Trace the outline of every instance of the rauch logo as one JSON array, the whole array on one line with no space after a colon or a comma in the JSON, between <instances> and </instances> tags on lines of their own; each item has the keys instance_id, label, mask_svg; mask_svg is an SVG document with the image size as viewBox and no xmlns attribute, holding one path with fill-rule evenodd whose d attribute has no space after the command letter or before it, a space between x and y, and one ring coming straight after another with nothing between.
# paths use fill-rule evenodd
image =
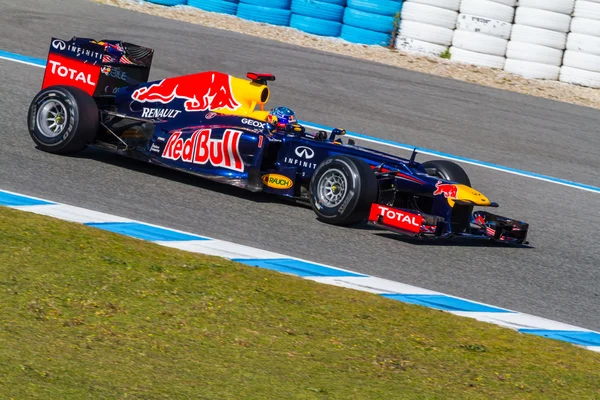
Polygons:
<instances>
[{"instance_id":1,"label":"rauch logo","mask_svg":"<svg viewBox=\"0 0 600 400\"><path fill-rule=\"evenodd\" d=\"M263 184L269 187L277 189L288 189L293 187L293 181L289 178L285 176L278 174L267 174L262 176L262 180Z\"/></svg>"}]
</instances>

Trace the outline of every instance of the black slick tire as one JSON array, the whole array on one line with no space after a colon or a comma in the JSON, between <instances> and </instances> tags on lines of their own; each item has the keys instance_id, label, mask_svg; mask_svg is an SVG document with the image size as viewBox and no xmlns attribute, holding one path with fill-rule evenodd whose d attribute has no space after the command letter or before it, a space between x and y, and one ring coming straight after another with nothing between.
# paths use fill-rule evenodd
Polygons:
<instances>
[{"instance_id":1,"label":"black slick tire","mask_svg":"<svg viewBox=\"0 0 600 400\"><path fill-rule=\"evenodd\" d=\"M471 183L469 177L462 167L452 161L444 160L433 160L422 163L428 174L434 176L450 181L456 182L471 187Z\"/></svg>"},{"instance_id":2,"label":"black slick tire","mask_svg":"<svg viewBox=\"0 0 600 400\"><path fill-rule=\"evenodd\" d=\"M323 161L316 169L310 183L310 200L313 209L320 221L336 225L351 225L367 219L371 205L377 201L378 193L378 185L375 175L369 165L363 160L347 156L333 156Z\"/></svg>"},{"instance_id":3,"label":"black slick tire","mask_svg":"<svg viewBox=\"0 0 600 400\"><path fill-rule=\"evenodd\" d=\"M93 142L99 127L99 114L97 106L93 98L81 89L68 86L53 86L40 91L32 101L28 114L28 125L29 133L39 149L47 152L59 154L69 154L78 152L84 149L89 143Z\"/></svg>"}]
</instances>

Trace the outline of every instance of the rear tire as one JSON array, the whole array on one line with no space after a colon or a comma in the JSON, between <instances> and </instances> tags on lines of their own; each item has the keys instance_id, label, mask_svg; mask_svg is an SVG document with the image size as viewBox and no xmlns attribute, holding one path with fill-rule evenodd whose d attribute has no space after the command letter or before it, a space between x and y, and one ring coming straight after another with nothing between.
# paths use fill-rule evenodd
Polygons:
<instances>
[{"instance_id":1,"label":"rear tire","mask_svg":"<svg viewBox=\"0 0 600 400\"><path fill-rule=\"evenodd\" d=\"M377 201L378 191L378 183L372 170L366 162L357 158L345 156L334 156L323 161L317 168L310 182L310 197L312 208L320 221L336 225L351 225L367 219L371 205Z\"/></svg>"},{"instance_id":2,"label":"rear tire","mask_svg":"<svg viewBox=\"0 0 600 400\"><path fill-rule=\"evenodd\" d=\"M444 180L456 182L471 187L471 183L469 177L462 167L452 161L444 160L433 160L422 163L428 174L434 176L444 179Z\"/></svg>"},{"instance_id":3,"label":"rear tire","mask_svg":"<svg viewBox=\"0 0 600 400\"><path fill-rule=\"evenodd\" d=\"M40 91L31 103L28 114L28 126L30 134L33 140L40 149L47 152L59 154L66 154L78 152L84 149L89 143L93 142L99 127L99 115L97 106L93 98L81 89L67 86L53 86Z\"/></svg>"}]
</instances>

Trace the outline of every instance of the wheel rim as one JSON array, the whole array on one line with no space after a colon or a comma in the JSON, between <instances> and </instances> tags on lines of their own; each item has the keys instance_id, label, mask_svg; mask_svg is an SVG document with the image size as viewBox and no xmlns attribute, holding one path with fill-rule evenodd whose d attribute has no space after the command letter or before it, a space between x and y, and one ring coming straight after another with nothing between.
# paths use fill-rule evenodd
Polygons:
<instances>
[{"instance_id":1,"label":"wheel rim","mask_svg":"<svg viewBox=\"0 0 600 400\"><path fill-rule=\"evenodd\" d=\"M335 207L342 203L346 195L347 189L347 180L344 174L338 169L331 169L321 176L318 182L317 186L319 202L326 207Z\"/></svg>"},{"instance_id":2,"label":"wheel rim","mask_svg":"<svg viewBox=\"0 0 600 400\"><path fill-rule=\"evenodd\" d=\"M67 120L66 115L67 115L65 106L57 100L47 100L39 110L37 116L37 122L40 132L45 136L49 138L54 138L60 135L64 130Z\"/></svg>"}]
</instances>

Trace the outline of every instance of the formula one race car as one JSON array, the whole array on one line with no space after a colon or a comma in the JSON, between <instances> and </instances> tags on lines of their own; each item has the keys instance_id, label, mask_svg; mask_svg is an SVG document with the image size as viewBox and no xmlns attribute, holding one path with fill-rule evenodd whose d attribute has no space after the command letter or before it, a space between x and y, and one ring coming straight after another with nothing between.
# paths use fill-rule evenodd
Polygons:
<instances>
[{"instance_id":1,"label":"formula one race car","mask_svg":"<svg viewBox=\"0 0 600 400\"><path fill-rule=\"evenodd\" d=\"M261 191L310 203L319 220L336 225L349 225L365 221L382 228L418 238L478 238L518 244L526 242L528 224L483 211L474 211L475 206L498 207L478 191L472 189L468 176L458 164L442 160L417 163L414 156L406 159L341 141L342 130L309 132L295 122L281 126L265 108L271 94L267 82L276 80L272 74L247 73L248 80L213 71L147 82L154 50L126 42L77 38L68 41L52 38L42 89L32 101L28 116L29 132L39 149L60 154L80 152L88 145L250 190Z\"/></svg>"}]
</instances>

